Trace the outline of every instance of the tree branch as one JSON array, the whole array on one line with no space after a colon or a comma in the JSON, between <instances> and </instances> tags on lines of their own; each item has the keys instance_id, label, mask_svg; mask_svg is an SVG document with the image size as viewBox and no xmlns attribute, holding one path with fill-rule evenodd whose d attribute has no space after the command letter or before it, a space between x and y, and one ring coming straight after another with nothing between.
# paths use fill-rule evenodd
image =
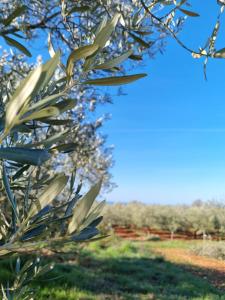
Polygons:
<instances>
[{"instance_id":1,"label":"tree branch","mask_svg":"<svg viewBox=\"0 0 225 300\"><path fill-rule=\"evenodd\" d=\"M41 21L35 24L27 24L25 27L26 30L31 30L39 28L47 28L47 26L46 24L57 16L61 14L60 10L59 12L57 12L48 17L45 18ZM12 27L14 28L11 28L0 31L0 35L4 35L16 33L16 32L21 31L21 29L16 27Z\"/></svg>"},{"instance_id":2,"label":"tree branch","mask_svg":"<svg viewBox=\"0 0 225 300\"><path fill-rule=\"evenodd\" d=\"M171 28L158 17L153 14L149 9L144 2L144 0L140 0L142 5L145 10L151 17L151 18L155 20L165 28L172 36L179 45L186 50L192 54L198 54L202 56L204 56L204 54L197 52L186 46L177 36Z\"/></svg>"}]
</instances>

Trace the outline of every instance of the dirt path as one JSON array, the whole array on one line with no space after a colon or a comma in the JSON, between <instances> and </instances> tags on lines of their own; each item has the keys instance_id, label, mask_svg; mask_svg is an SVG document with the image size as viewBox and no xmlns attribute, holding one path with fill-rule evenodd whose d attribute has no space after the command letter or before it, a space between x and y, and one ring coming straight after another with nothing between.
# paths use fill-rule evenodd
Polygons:
<instances>
[{"instance_id":1,"label":"dirt path","mask_svg":"<svg viewBox=\"0 0 225 300\"><path fill-rule=\"evenodd\" d=\"M211 258L204 257L192 254L188 250L182 249L169 249L157 248L155 251L163 256L168 260L176 263L182 265L191 272L207 280L215 286L225 291L225 262Z\"/></svg>"}]
</instances>

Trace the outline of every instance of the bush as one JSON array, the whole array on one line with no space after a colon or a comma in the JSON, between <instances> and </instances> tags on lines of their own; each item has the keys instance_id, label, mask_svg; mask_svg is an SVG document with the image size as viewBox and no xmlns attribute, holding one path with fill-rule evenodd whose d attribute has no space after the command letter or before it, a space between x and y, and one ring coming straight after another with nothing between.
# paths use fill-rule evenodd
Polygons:
<instances>
[{"instance_id":1,"label":"bush","mask_svg":"<svg viewBox=\"0 0 225 300\"><path fill-rule=\"evenodd\" d=\"M209 241L201 243L201 245L196 245L191 247L191 251L195 254L197 255L204 256L217 259L224 260L225 260L225 242L214 242Z\"/></svg>"},{"instance_id":2,"label":"bush","mask_svg":"<svg viewBox=\"0 0 225 300\"><path fill-rule=\"evenodd\" d=\"M151 241L160 241L161 239L159 235L158 235L151 234L147 236L146 240Z\"/></svg>"}]
</instances>

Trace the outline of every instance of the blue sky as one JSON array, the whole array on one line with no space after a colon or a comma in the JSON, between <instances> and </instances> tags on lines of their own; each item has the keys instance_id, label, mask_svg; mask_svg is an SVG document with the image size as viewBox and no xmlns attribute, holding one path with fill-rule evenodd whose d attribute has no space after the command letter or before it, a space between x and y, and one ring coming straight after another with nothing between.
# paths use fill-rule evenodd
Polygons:
<instances>
[{"instance_id":1,"label":"blue sky","mask_svg":"<svg viewBox=\"0 0 225 300\"><path fill-rule=\"evenodd\" d=\"M225 200L225 82L225 60L211 60L207 68L208 81L204 81L203 70L203 61L193 59L190 54L178 46L173 40L169 39L165 55L159 55L153 60L146 61L146 67L139 69L140 72L146 71L150 76L126 87L123 90L129 95L122 97L115 97L113 105L104 107L101 111L112 113L112 119L105 126L103 132L108 134L108 144L115 144L114 154L115 162L112 172L118 187L106 196L109 201L121 201L125 202L135 200L152 203L189 203L198 198L206 200L214 198L220 200ZM191 47L203 46L212 30L215 23L219 7L216 5L216 1L204 1L204 7L201 0L195 1L193 10L200 13L201 18L188 18L184 29L179 37ZM225 47L225 38L224 31L222 27L218 44L218 49ZM225 14L222 20L223 25L225 21Z\"/></svg>"}]
</instances>

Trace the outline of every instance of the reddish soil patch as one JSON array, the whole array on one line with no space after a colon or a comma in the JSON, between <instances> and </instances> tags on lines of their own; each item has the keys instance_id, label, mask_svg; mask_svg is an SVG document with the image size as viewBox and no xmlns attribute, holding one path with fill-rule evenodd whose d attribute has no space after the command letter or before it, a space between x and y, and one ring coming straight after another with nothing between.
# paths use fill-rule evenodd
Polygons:
<instances>
[{"instance_id":1,"label":"reddish soil patch","mask_svg":"<svg viewBox=\"0 0 225 300\"><path fill-rule=\"evenodd\" d=\"M169 231L165 231L153 229L145 227L141 228L141 229L133 227L133 226L126 227L122 227L115 225L113 227L114 233L118 236L122 238L133 240L144 240L149 238L147 237L151 237L154 236L158 237L162 240L167 240L171 238L171 234ZM194 235L193 233L187 232L179 232L181 233L176 233L173 235L173 239L178 240L185 240L202 239L202 235ZM216 235L212 236L212 239L216 240L219 239Z\"/></svg>"},{"instance_id":2,"label":"reddish soil patch","mask_svg":"<svg viewBox=\"0 0 225 300\"><path fill-rule=\"evenodd\" d=\"M192 273L201 277L207 280L215 286L221 289L221 290L225 290L225 261L221 261L211 258L204 257L191 254L190 251L183 249L165 249L159 248L154 251L164 256L168 260L185 266L186 269Z\"/></svg>"}]
</instances>

